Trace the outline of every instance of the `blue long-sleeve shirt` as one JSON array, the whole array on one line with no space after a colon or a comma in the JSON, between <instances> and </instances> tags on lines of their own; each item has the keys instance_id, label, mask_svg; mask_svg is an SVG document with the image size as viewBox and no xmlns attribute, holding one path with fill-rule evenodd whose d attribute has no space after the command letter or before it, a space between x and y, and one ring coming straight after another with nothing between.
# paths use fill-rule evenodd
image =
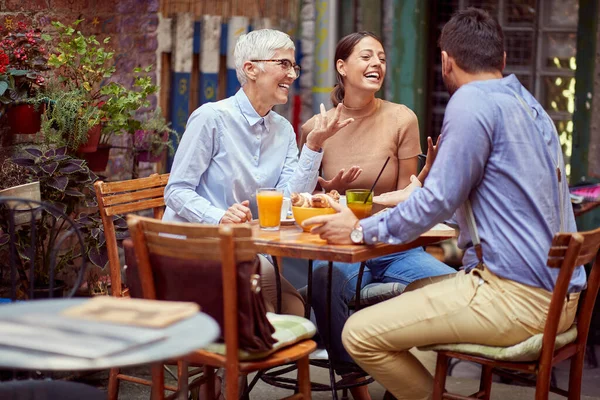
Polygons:
<instances>
[{"instance_id":1,"label":"blue long-sleeve shirt","mask_svg":"<svg viewBox=\"0 0 600 400\"><path fill-rule=\"evenodd\" d=\"M553 235L560 231L560 212L564 219L563 232L577 231L565 176L559 184L556 172L557 164L564 171L563 153L557 154L557 135L552 121L543 108L512 74L506 78L472 82L459 88L451 98L446 108L438 154L424 185L391 211L361 221L367 243L383 242L396 243L409 242L438 223L451 217L455 213L460 230L459 247L466 248L463 263L468 271L478 263L461 206L470 197L483 251L483 259L487 267L498 276L532 286L552 291L559 271L545 266ZM577 292L585 288L585 272L581 266L575 269L568 292ZM515 92L527 103L522 104ZM561 208L559 192L564 200Z\"/></svg>"},{"instance_id":2,"label":"blue long-sleeve shirt","mask_svg":"<svg viewBox=\"0 0 600 400\"><path fill-rule=\"evenodd\" d=\"M249 200L253 217L257 219L256 190L262 187L276 187L282 189L287 197L293 192L312 192L315 188L323 153L310 150L305 146L299 160L295 134L288 120L272 111L262 118L254 109L244 91L240 89L235 95L221 101L202 105L191 114L175 156L165 194L166 208L163 221L197 222L217 224L231 204Z\"/></svg>"}]
</instances>

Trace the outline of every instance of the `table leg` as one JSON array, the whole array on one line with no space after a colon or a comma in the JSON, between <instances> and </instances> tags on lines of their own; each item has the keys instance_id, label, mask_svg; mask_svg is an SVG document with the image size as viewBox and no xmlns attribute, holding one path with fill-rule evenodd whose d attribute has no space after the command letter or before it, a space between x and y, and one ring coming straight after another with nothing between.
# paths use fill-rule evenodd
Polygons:
<instances>
[{"instance_id":1,"label":"table leg","mask_svg":"<svg viewBox=\"0 0 600 400\"><path fill-rule=\"evenodd\" d=\"M366 267L366 263L367 262L363 261L360 266L359 273L357 279L356 289L355 294L355 312L359 310L361 306L361 301L360 297L361 293L362 279L365 267Z\"/></svg>"},{"instance_id":2,"label":"table leg","mask_svg":"<svg viewBox=\"0 0 600 400\"><path fill-rule=\"evenodd\" d=\"M335 374L332 361L330 350L330 345L332 340L331 323L331 309L332 287L333 261L329 261L328 264L327 287L327 309L326 307L327 315L327 339L327 347L329 359L329 366L330 380L332 395L332 400L338 400L337 394L335 378Z\"/></svg>"},{"instance_id":3,"label":"table leg","mask_svg":"<svg viewBox=\"0 0 600 400\"><path fill-rule=\"evenodd\" d=\"M280 257L272 257L274 268L276 284L277 300L276 309L276 313L281 315L282 305L281 281L280 268L279 270L278 259Z\"/></svg>"},{"instance_id":4,"label":"table leg","mask_svg":"<svg viewBox=\"0 0 600 400\"><path fill-rule=\"evenodd\" d=\"M307 319L310 319L310 315L312 303L312 296L313 274L313 260L309 260L308 262L307 281L307 302L305 305L305 313L304 317Z\"/></svg>"}]
</instances>

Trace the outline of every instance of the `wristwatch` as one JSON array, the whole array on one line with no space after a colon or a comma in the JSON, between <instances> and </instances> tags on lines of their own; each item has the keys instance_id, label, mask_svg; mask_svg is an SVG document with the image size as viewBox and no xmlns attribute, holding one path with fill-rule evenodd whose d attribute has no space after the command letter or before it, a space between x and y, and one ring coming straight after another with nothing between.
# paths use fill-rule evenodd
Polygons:
<instances>
[{"instance_id":1,"label":"wristwatch","mask_svg":"<svg viewBox=\"0 0 600 400\"><path fill-rule=\"evenodd\" d=\"M350 236L351 241L355 244L364 244L364 240L363 229L361 225L360 226L360 221L357 221L355 225L353 230L351 231Z\"/></svg>"}]
</instances>

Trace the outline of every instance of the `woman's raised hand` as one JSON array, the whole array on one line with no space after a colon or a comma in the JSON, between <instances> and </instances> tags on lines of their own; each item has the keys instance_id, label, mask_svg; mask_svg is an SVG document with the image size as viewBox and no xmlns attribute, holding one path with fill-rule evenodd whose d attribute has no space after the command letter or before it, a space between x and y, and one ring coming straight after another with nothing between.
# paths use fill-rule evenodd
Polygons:
<instances>
[{"instance_id":1,"label":"woman's raised hand","mask_svg":"<svg viewBox=\"0 0 600 400\"><path fill-rule=\"evenodd\" d=\"M320 106L320 113L316 117L314 126L311 132L308 133L306 143L307 147L314 151L319 151L326 140L354 121L354 119L350 118L340 121L342 106L341 102L337 107L331 120L327 115L325 107L322 103Z\"/></svg>"}]
</instances>

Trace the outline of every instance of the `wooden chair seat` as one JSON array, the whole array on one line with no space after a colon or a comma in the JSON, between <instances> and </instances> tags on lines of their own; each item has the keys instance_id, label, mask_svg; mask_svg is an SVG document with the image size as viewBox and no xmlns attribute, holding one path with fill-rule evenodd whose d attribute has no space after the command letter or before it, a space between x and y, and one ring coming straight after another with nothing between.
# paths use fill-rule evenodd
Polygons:
<instances>
[{"instance_id":1,"label":"wooden chair seat","mask_svg":"<svg viewBox=\"0 0 600 400\"><path fill-rule=\"evenodd\" d=\"M242 373L249 373L282 365L296 361L311 354L316 348L316 343L312 340L305 340L293 345L282 349L263 359L248 361L240 361L238 369ZM185 357L186 361L191 364L205 364L220 368L225 368L227 360L225 355L215 353L204 350L198 350Z\"/></svg>"},{"instance_id":2,"label":"wooden chair seat","mask_svg":"<svg viewBox=\"0 0 600 400\"><path fill-rule=\"evenodd\" d=\"M423 351L445 351L475 356L485 359L500 361L517 362L528 362L538 360L542 350L543 334L537 334L520 343L506 347L488 346L484 345L467 343L447 344L442 344L422 347L418 348ZM577 339L577 327L574 323L568 330L560 334L556 338L555 347L556 351L573 342Z\"/></svg>"}]
</instances>

